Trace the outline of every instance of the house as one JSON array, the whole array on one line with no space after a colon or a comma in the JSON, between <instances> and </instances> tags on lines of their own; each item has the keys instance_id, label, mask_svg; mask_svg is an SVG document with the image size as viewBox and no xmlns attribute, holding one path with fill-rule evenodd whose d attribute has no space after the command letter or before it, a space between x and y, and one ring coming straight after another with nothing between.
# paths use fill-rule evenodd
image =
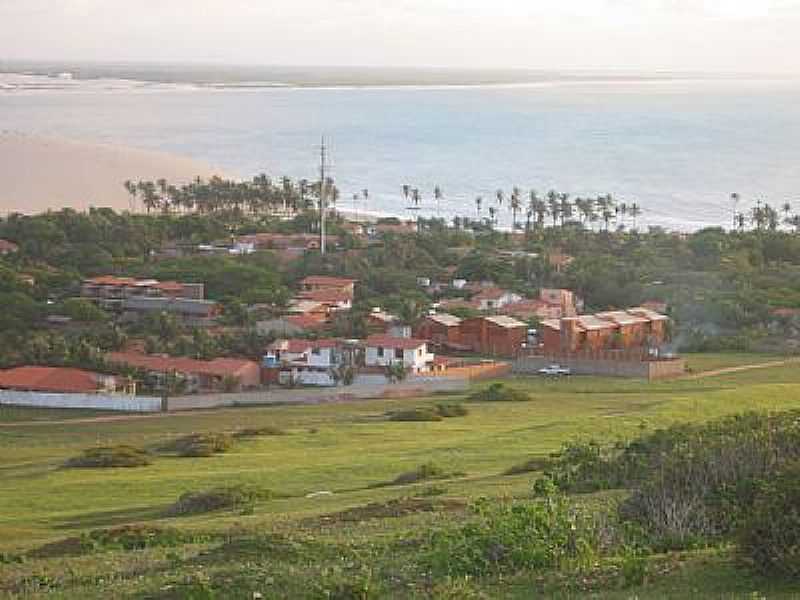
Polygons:
<instances>
[{"instance_id":1,"label":"house","mask_svg":"<svg viewBox=\"0 0 800 600\"><path fill-rule=\"evenodd\" d=\"M393 337L411 337L411 327L403 324L397 316L386 312L376 306L366 318L366 323L367 327L371 332L380 333Z\"/></svg>"},{"instance_id":2,"label":"house","mask_svg":"<svg viewBox=\"0 0 800 600\"><path fill-rule=\"evenodd\" d=\"M137 319L145 315L155 313L166 313L176 316L185 324L192 326L209 326L216 323L216 319L221 313L221 306L214 301L166 297L133 296L125 299L122 304L123 316L128 319Z\"/></svg>"},{"instance_id":3,"label":"house","mask_svg":"<svg viewBox=\"0 0 800 600\"><path fill-rule=\"evenodd\" d=\"M365 367L385 367L398 363L404 364L405 368L413 373L423 373L429 371L436 356L428 352L427 344L425 340L410 338L399 338L383 335L369 336L363 343L365 351Z\"/></svg>"},{"instance_id":4,"label":"house","mask_svg":"<svg viewBox=\"0 0 800 600\"><path fill-rule=\"evenodd\" d=\"M260 386L260 367L258 363L246 359L220 358L208 361L179 357L173 357L158 355L150 355L134 352L115 352L106 354L106 360L111 363L142 369L160 380L168 373L176 373L187 383L187 391L223 391L229 381L235 381L238 388L254 388Z\"/></svg>"},{"instance_id":5,"label":"house","mask_svg":"<svg viewBox=\"0 0 800 600\"><path fill-rule=\"evenodd\" d=\"M427 340L435 344L445 346L456 346L461 343L460 327L463 320L451 314L443 313L434 313L426 316L417 326L414 334L417 338Z\"/></svg>"},{"instance_id":6,"label":"house","mask_svg":"<svg viewBox=\"0 0 800 600\"><path fill-rule=\"evenodd\" d=\"M290 301L287 311L288 314L307 315L316 315L323 318L328 318L330 311L330 306L323 303L308 299L295 298Z\"/></svg>"},{"instance_id":7,"label":"house","mask_svg":"<svg viewBox=\"0 0 800 600\"><path fill-rule=\"evenodd\" d=\"M591 353L607 350L628 350L642 348L656 348L666 342L668 317L641 307L637 307L622 311L609 311L596 314L542 321L542 350L546 354L578 353L582 352Z\"/></svg>"},{"instance_id":8,"label":"house","mask_svg":"<svg viewBox=\"0 0 800 600\"><path fill-rule=\"evenodd\" d=\"M80 369L61 367L33 366L24 366L0 371L0 389L19 391L54 393L79 393L83 394L106 393L113 393L118 387L117 378Z\"/></svg>"},{"instance_id":9,"label":"house","mask_svg":"<svg viewBox=\"0 0 800 600\"><path fill-rule=\"evenodd\" d=\"M460 326L460 343L471 348L473 352L489 356L508 357L514 357L519 354L527 340L527 325L511 317L503 315L486 316L463 320Z\"/></svg>"},{"instance_id":10,"label":"house","mask_svg":"<svg viewBox=\"0 0 800 600\"><path fill-rule=\"evenodd\" d=\"M354 292L356 280L347 278L327 276L310 276L303 279L299 285L301 292L334 291L345 293L351 300L354 296Z\"/></svg>"},{"instance_id":11,"label":"house","mask_svg":"<svg viewBox=\"0 0 800 600\"><path fill-rule=\"evenodd\" d=\"M82 283L81 290L81 297L94 301L106 309L121 309L126 299L134 298L164 298L200 300L204 298L204 285L200 283L182 283L171 281L160 281L153 279L141 280L128 277L119 277L107 275L85 279Z\"/></svg>"},{"instance_id":12,"label":"house","mask_svg":"<svg viewBox=\"0 0 800 600\"><path fill-rule=\"evenodd\" d=\"M284 384L292 382L302 385L333 386L337 383L335 372L347 359L348 355L345 351L345 345L341 340L333 339L305 340L301 339L280 339L269 346L265 355L263 365L265 369L278 371L277 382Z\"/></svg>"},{"instance_id":13,"label":"house","mask_svg":"<svg viewBox=\"0 0 800 600\"><path fill-rule=\"evenodd\" d=\"M0 255L4 256L18 252L18 245L10 241L4 239L0 239Z\"/></svg>"},{"instance_id":14,"label":"house","mask_svg":"<svg viewBox=\"0 0 800 600\"><path fill-rule=\"evenodd\" d=\"M489 287L483 289L473 296L471 301L477 310L484 311L497 311L505 306L522 300L522 296L498 287Z\"/></svg>"},{"instance_id":15,"label":"house","mask_svg":"<svg viewBox=\"0 0 800 600\"><path fill-rule=\"evenodd\" d=\"M299 291L296 296L298 300L305 300L321 304L328 308L330 311L351 310L353 295L352 289L348 290L344 288L335 288L321 288Z\"/></svg>"},{"instance_id":16,"label":"house","mask_svg":"<svg viewBox=\"0 0 800 600\"><path fill-rule=\"evenodd\" d=\"M256 323L256 329L260 335L274 335L280 337L290 337L310 334L324 330L328 324L326 319L314 314L303 314L301 315L290 315L275 319L260 321Z\"/></svg>"}]
</instances>

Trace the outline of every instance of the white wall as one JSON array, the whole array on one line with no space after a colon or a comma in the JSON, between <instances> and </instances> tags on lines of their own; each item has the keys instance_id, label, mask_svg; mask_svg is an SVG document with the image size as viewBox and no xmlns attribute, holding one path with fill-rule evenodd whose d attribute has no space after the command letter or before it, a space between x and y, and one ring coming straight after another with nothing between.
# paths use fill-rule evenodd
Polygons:
<instances>
[{"instance_id":1,"label":"white wall","mask_svg":"<svg viewBox=\"0 0 800 600\"><path fill-rule=\"evenodd\" d=\"M417 349L404 349L402 361L406 367L416 370L424 369L426 365L433 357L427 351L427 345L424 345ZM384 348L384 356L378 356L378 347L367 347L365 360L367 366L387 366L401 359L395 357L395 350L392 348Z\"/></svg>"},{"instance_id":2,"label":"white wall","mask_svg":"<svg viewBox=\"0 0 800 600\"><path fill-rule=\"evenodd\" d=\"M142 397L122 395L88 394L62 394L0 390L0 405L9 405L48 408L72 408L135 412L157 412L161 410L161 398Z\"/></svg>"}]
</instances>

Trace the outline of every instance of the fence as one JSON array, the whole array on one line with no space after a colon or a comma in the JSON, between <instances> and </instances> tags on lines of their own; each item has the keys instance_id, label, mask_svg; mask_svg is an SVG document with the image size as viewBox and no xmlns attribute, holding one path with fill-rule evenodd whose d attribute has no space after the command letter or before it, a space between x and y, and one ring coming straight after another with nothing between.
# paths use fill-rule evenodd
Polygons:
<instances>
[{"instance_id":1,"label":"fence","mask_svg":"<svg viewBox=\"0 0 800 600\"><path fill-rule=\"evenodd\" d=\"M156 398L122 395L92 394L65 394L1 390L0 395L0 405L10 405L28 407L102 410L132 412L156 412L161 410L161 398Z\"/></svg>"},{"instance_id":2,"label":"fence","mask_svg":"<svg viewBox=\"0 0 800 600\"><path fill-rule=\"evenodd\" d=\"M554 363L567 367L575 374L584 375L598 375L637 378L642 378L650 380L678 377L685 373L685 360L676 358L667 360L627 360L617 356L609 358L591 358L586 355L565 355L551 356L531 356L518 359L513 366L513 372L520 374L536 374L538 370Z\"/></svg>"}]
</instances>

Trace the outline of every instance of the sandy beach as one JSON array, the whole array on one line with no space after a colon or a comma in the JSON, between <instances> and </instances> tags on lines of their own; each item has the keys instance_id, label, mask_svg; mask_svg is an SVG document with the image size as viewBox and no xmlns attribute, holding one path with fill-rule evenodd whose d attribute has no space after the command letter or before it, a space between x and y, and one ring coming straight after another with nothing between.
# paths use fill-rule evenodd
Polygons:
<instances>
[{"instance_id":1,"label":"sandy beach","mask_svg":"<svg viewBox=\"0 0 800 600\"><path fill-rule=\"evenodd\" d=\"M7 214L11 212L34 213L65 207L85 209L91 206L130 209L130 197L122 185L125 180L153 180L163 177L173 183L186 183L197 176L207 178L214 174L225 175L209 165L190 159L165 153L118 146L5 131L0 131L0 213Z\"/></svg>"}]
</instances>

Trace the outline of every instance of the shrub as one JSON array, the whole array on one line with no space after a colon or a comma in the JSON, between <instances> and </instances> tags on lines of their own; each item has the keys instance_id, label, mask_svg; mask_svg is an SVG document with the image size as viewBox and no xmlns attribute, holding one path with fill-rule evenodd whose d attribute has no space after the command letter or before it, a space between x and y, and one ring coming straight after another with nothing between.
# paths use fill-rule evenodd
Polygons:
<instances>
[{"instance_id":1,"label":"shrub","mask_svg":"<svg viewBox=\"0 0 800 600\"><path fill-rule=\"evenodd\" d=\"M287 435L286 431L274 426L262 426L264 427L252 428L247 428L234 432L233 436L236 438L244 438L268 436L278 436Z\"/></svg>"},{"instance_id":2,"label":"shrub","mask_svg":"<svg viewBox=\"0 0 800 600\"><path fill-rule=\"evenodd\" d=\"M531 398L529 394L517 389L508 386L502 383L493 383L488 387L477 391L468 396L471 401L494 402L512 402L529 401Z\"/></svg>"},{"instance_id":3,"label":"shrub","mask_svg":"<svg viewBox=\"0 0 800 600\"><path fill-rule=\"evenodd\" d=\"M758 483L752 509L745 518L738 535L740 552L761 574L794 578L800 578L800 463L795 462L784 468L776 477Z\"/></svg>"},{"instance_id":4,"label":"shrub","mask_svg":"<svg viewBox=\"0 0 800 600\"><path fill-rule=\"evenodd\" d=\"M233 437L225 433L196 433L175 440L163 447L164 450L175 452L180 456L185 457L207 457L215 454L227 452L233 446Z\"/></svg>"},{"instance_id":5,"label":"shrub","mask_svg":"<svg viewBox=\"0 0 800 600\"><path fill-rule=\"evenodd\" d=\"M403 473L398 476L392 481L375 484L372 485L373 488L397 485L408 485L424 481L444 480L453 477L463 476L465 473L457 472L448 472L441 467L433 463L426 463L409 472Z\"/></svg>"},{"instance_id":6,"label":"shrub","mask_svg":"<svg viewBox=\"0 0 800 600\"><path fill-rule=\"evenodd\" d=\"M469 414L468 408L461 404L436 404L435 410L441 417L448 418L461 417Z\"/></svg>"},{"instance_id":7,"label":"shrub","mask_svg":"<svg viewBox=\"0 0 800 600\"><path fill-rule=\"evenodd\" d=\"M85 450L81 456L70 459L65 465L69 468L112 468L119 467L130 468L151 465L150 455L143 450L127 445L118 445L106 447L96 447Z\"/></svg>"},{"instance_id":8,"label":"shrub","mask_svg":"<svg viewBox=\"0 0 800 600\"><path fill-rule=\"evenodd\" d=\"M463 526L435 531L424 541L420 557L423 566L431 570L435 575L455 577L496 575L515 572L524 569L546 569L558 567L568 561L588 561L595 553L592 530L588 520L571 508L563 497L553 496L543 500L528 502L504 502L483 499L473 506L476 517Z\"/></svg>"},{"instance_id":9,"label":"shrub","mask_svg":"<svg viewBox=\"0 0 800 600\"><path fill-rule=\"evenodd\" d=\"M509 476L535 472L541 472L548 468L552 463L551 459L544 457L534 457L524 462L513 466L503 472L503 475Z\"/></svg>"},{"instance_id":10,"label":"shrub","mask_svg":"<svg viewBox=\"0 0 800 600\"><path fill-rule=\"evenodd\" d=\"M181 495L177 501L167 511L168 516L176 516L211 512L219 510L244 508L253 505L256 501L270 498L273 495L269 491L251 487L239 485L237 486L217 488L205 491L193 492L187 492Z\"/></svg>"},{"instance_id":11,"label":"shrub","mask_svg":"<svg viewBox=\"0 0 800 600\"><path fill-rule=\"evenodd\" d=\"M388 417L390 421L407 422L433 422L440 421L444 418L433 409L429 408L412 408L389 413Z\"/></svg>"}]
</instances>

